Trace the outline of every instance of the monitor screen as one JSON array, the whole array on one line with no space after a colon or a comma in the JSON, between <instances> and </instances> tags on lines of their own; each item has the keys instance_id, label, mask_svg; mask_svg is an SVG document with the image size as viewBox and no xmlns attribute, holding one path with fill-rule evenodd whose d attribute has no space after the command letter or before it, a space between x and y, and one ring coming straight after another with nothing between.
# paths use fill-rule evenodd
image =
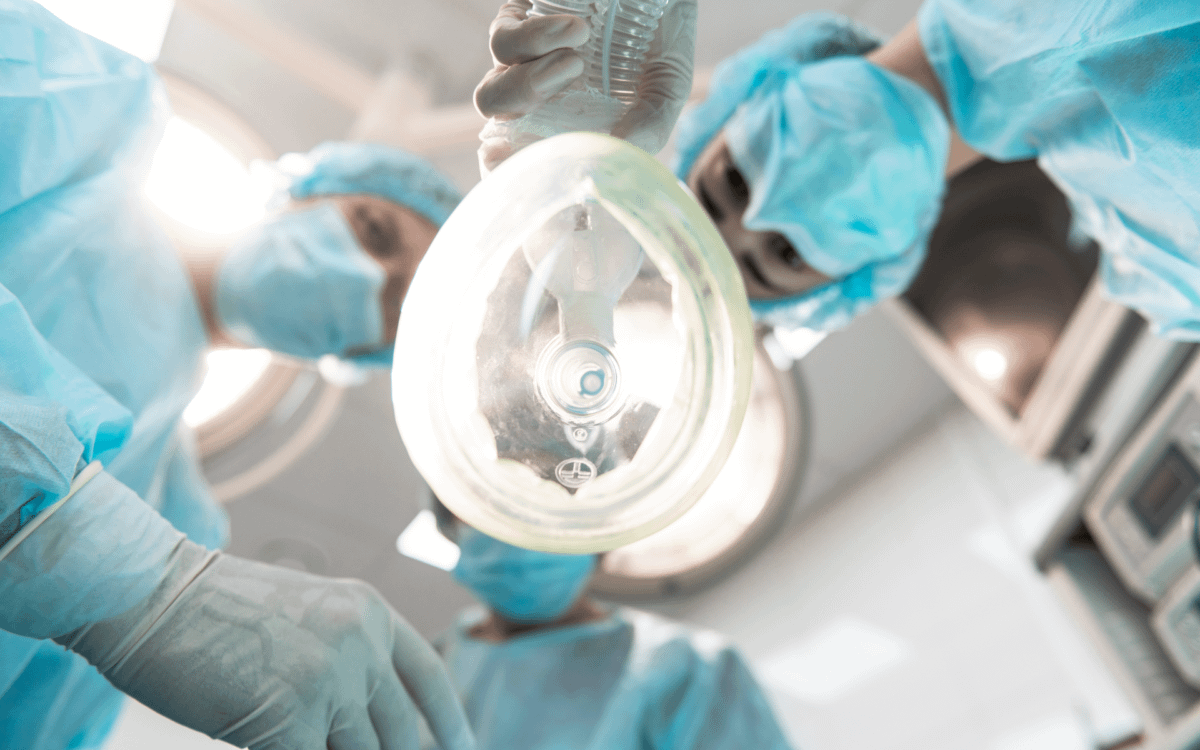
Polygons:
<instances>
[{"instance_id":1,"label":"monitor screen","mask_svg":"<svg viewBox=\"0 0 1200 750\"><path fill-rule=\"evenodd\" d=\"M1158 539L1169 524L1178 517L1185 503L1200 484L1200 475L1177 445L1171 443L1151 470L1143 483L1130 499L1131 508L1151 538Z\"/></svg>"}]
</instances>

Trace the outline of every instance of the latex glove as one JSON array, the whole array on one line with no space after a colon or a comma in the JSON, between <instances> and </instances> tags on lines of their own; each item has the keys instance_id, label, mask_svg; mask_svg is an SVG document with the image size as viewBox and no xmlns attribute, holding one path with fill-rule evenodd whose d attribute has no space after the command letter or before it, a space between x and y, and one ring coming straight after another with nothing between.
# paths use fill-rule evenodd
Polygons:
<instances>
[{"instance_id":1,"label":"latex glove","mask_svg":"<svg viewBox=\"0 0 1200 750\"><path fill-rule=\"evenodd\" d=\"M125 485L101 469L101 461L117 455L132 428L130 414L44 340L17 299L0 284L0 629L17 635L54 640L86 657L116 686L181 723L254 750L416 749L418 705L445 750L472 750L474 746L463 712L437 655L374 591L360 582L331 580L209 552L188 540Z\"/></svg>"},{"instance_id":2,"label":"latex glove","mask_svg":"<svg viewBox=\"0 0 1200 750\"><path fill-rule=\"evenodd\" d=\"M521 147L553 132L523 130L518 121L573 83L584 72L583 46L588 40L589 29L585 20L569 16L530 17L531 0L510 0L503 5L490 28L490 42L494 65L475 90L475 106L490 121L481 134L480 163L484 175ZM660 22L658 30L645 59L637 103L611 128L612 133L654 154L663 148L691 91L696 25L696 0L671 0Z\"/></svg>"},{"instance_id":3,"label":"latex glove","mask_svg":"<svg viewBox=\"0 0 1200 750\"><path fill-rule=\"evenodd\" d=\"M637 101L612 130L612 135L626 140L653 155L665 147L677 120L691 93L692 86L696 35L697 0L671 0L660 23L658 32L647 54L642 78L639 84Z\"/></svg>"},{"instance_id":4,"label":"latex glove","mask_svg":"<svg viewBox=\"0 0 1200 750\"><path fill-rule=\"evenodd\" d=\"M445 750L473 750L474 743L452 686L435 651L372 589L362 582L325 578L212 552L187 540L126 487L102 471L52 511L43 512L0 551L0 627L20 634L53 639L87 658L111 684L171 719L216 738L253 750L414 750L418 747L418 709Z\"/></svg>"}]
</instances>

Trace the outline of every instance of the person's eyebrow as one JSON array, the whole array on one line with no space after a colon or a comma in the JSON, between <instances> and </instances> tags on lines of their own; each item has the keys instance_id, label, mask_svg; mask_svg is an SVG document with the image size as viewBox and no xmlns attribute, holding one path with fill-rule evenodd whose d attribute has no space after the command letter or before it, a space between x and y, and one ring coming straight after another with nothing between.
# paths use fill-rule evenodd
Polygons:
<instances>
[{"instance_id":1,"label":"person's eyebrow","mask_svg":"<svg viewBox=\"0 0 1200 750\"><path fill-rule=\"evenodd\" d=\"M703 207L713 221L718 223L724 220L724 213L716 204L713 200L706 187L702 179L697 182L697 189L702 207Z\"/></svg>"},{"instance_id":2,"label":"person's eyebrow","mask_svg":"<svg viewBox=\"0 0 1200 750\"><path fill-rule=\"evenodd\" d=\"M725 165L723 171L723 175L728 186L729 192L740 202L748 202L750 199L750 190L744 176L734 163L730 157L726 154Z\"/></svg>"}]
</instances>

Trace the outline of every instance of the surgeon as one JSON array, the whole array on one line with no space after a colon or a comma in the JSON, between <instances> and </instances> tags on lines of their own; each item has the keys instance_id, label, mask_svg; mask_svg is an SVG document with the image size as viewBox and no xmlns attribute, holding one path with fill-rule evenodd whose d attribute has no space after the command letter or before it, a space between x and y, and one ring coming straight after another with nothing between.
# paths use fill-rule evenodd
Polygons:
<instances>
[{"instance_id":1,"label":"surgeon","mask_svg":"<svg viewBox=\"0 0 1200 750\"><path fill-rule=\"evenodd\" d=\"M1195 125L1200 112L1200 5L1190 0L1043 3L1036 0L927 0L913 22L885 45L846 18L825 14L806 15L732 56L716 69L707 98L679 122L676 169L716 222L740 266L757 318L777 326L834 331L882 299L903 291L919 268L938 213L951 139L959 135L972 150L1002 162L1034 158L1071 201L1078 230L1102 246L1100 277L1108 297L1144 313L1161 336L1200 341L1200 146ZM534 68L546 55L570 56L575 39L511 19L493 24L492 47L498 64L477 90L476 104L487 117L517 117L554 91Z\"/></svg>"},{"instance_id":2,"label":"surgeon","mask_svg":"<svg viewBox=\"0 0 1200 750\"><path fill-rule=\"evenodd\" d=\"M210 334L218 342L262 347L308 360L330 353L370 366L390 366L400 307L417 266L440 227L461 198L451 183L423 159L385 146L362 143L324 143L307 154L288 154L269 168L283 187L275 198L276 210L271 218L236 241L224 253L183 254Z\"/></svg>"},{"instance_id":3,"label":"surgeon","mask_svg":"<svg viewBox=\"0 0 1200 750\"><path fill-rule=\"evenodd\" d=\"M192 439L179 417L198 387L199 368L211 338L265 346L306 359L329 353L389 362L400 298L432 234L458 199L452 188L420 160L377 146L334 144L284 163L289 195L272 218L233 245L212 265L182 262L152 218L141 192L148 165L168 116L162 85L148 65L70 28L32 1L0 0L0 327L0 747L27 750L100 747L127 694L182 724L240 747L298 750L413 750L421 714L446 750L470 750L475 742L438 656L378 593L362 582L324 578L221 554L228 524L203 481Z\"/></svg>"},{"instance_id":4,"label":"surgeon","mask_svg":"<svg viewBox=\"0 0 1200 750\"><path fill-rule=\"evenodd\" d=\"M452 575L485 606L467 610L436 643L460 695L481 750L547 750L565 748L580 750L781 750L789 746L770 707L740 654L717 633L693 630L645 612L598 604L584 593L597 565L598 556L553 554L522 549L491 538L460 521L434 499L434 512L440 531L457 544L461 553Z\"/></svg>"}]
</instances>

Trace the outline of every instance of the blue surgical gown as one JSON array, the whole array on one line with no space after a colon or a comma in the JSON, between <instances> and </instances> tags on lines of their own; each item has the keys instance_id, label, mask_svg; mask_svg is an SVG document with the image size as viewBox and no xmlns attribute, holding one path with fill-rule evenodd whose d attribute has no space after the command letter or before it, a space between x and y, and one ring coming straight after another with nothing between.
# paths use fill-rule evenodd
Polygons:
<instances>
[{"instance_id":1,"label":"blue surgical gown","mask_svg":"<svg viewBox=\"0 0 1200 750\"><path fill-rule=\"evenodd\" d=\"M181 425L181 413L198 388L207 337L189 280L170 243L155 222L141 191L145 172L169 114L163 88L151 68L135 58L71 29L35 4L19 0L0 0L0 286L16 297L43 338L134 417L131 433L105 468L197 543L215 547L226 542L227 520L204 483L191 434ZM82 659L53 643L0 632L0 748L43 750L98 746L121 705L121 695Z\"/></svg>"},{"instance_id":2,"label":"blue surgical gown","mask_svg":"<svg viewBox=\"0 0 1200 750\"><path fill-rule=\"evenodd\" d=\"M917 16L922 44L945 91L952 119L967 144L999 161L1035 158L1071 201L1079 230L1096 239L1103 249L1100 272L1107 295L1145 314L1161 335L1186 340L1200 339L1200 1L1182 0L927 0Z\"/></svg>"},{"instance_id":3,"label":"blue surgical gown","mask_svg":"<svg viewBox=\"0 0 1200 750\"><path fill-rule=\"evenodd\" d=\"M473 639L467 633L487 614L478 608L467 611L435 645L443 656L481 750L779 750L790 747L768 703L740 654L720 634L698 631L645 612L618 607L605 620L533 632L497 644Z\"/></svg>"}]
</instances>

